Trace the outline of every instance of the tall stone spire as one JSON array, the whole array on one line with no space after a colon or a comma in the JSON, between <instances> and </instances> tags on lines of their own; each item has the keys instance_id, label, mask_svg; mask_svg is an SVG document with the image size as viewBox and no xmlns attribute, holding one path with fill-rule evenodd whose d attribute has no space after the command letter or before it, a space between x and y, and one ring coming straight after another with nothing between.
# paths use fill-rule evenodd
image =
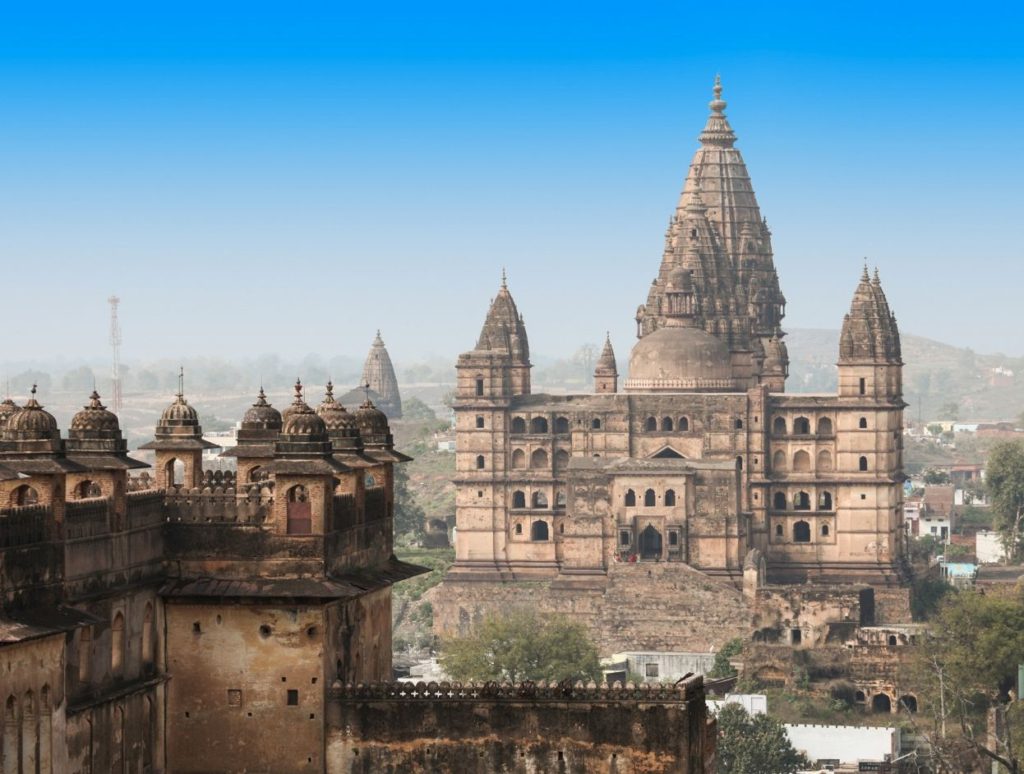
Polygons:
<instances>
[{"instance_id":1,"label":"tall stone spire","mask_svg":"<svg viewBox=\"0 0 1024 774\"><path fill-rule=\"evenodd\" d=\"M378 407L389 417L395 419L402 417L402 404L397 380L391 360L381 336L379 329L365 361L360 384L366 386L378 396Z\"/></svg>"},{"instance_id":2,"label":"tall stone spire","mask_svg":"<svg viewBox=\"0 0 1024 774\"><path fill-rule=\"evenodd\" d=\"M781 326L785 303L774 266L770 232L761 215L742 154L735 146L737 136L726 118L720 78L716 77L709 114L668 231L660 270L651 287L646 304L637 312L638 334L643 337L668 323L668 299L666 295L670 274L680 266L691 272L695 294L701 301L697 323L708 332L724 340L732 354L735 375L749 384L759 383L766 349L786 360L785 348L779 346L783 333ZM775 377L786 372L788 362L773 363Z\"/></svg>"},{"instance_id":3,"label":"tall stone spire","mask_svg":"<svg viewBox=\"0 0 1024 774\"><path fill-rule=\"evenodd\" d=\"M477 351L487 351L506 354L525 363L529 363L529 343L523 319L508 288L506 275L503 269L501 284L497 296L492 300L476 347Z\"/></svg>"},{"instance_id":4,"label":"tall stone spire","mask_svg":"<svg viewBox=\"0 0 1024 774\"><path fill-rule=\"evenodd\" d=\"M460 379L457 395L494 398L529 394L531 389L529 342L524 322L508 287L507 277L503 268L498 294L492 299L475 348L461 355L457 367Z\"/></svg>"},{"instance_id":5,"label":"tall stone spire","mask_svg":"<svg viewBox=\"0 0 1024 774\"><path fill-rule=\"evenodd\" d=\"M872 279L865 264L860 281L855 291L851 304L850 312L845 316L840 337L839 364L871 363L884 364L901 364L901 349L900 338L895 316L891 312L876 269Z\"/></svg>"},{"instance_id":6,"label":"tall stone spire","mask_svg":"<svg viewBox=\"0 0 1024 774\"><path fill-rule=\"evenodd\" d=\"M594 373L595 387L595 393L613 393L617 391L617 384L618 376L616 359L610 339L610 334L606 334L606 339L601 353L596 365Z\"/></svg>"}]
</instances>

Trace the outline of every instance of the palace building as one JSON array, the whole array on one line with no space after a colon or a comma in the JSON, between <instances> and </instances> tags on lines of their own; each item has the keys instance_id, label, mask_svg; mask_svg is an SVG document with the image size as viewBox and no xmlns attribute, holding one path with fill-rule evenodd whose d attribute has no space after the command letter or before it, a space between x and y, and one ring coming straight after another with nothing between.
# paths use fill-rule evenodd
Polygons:
<instances>
[{"instance_id":1,"label":"palace building","mask_svg":"<svg viewBox=\"0 0 1024 774\"><path fill-rule=\"evenodd\" d=\"M709 115L666 234L663 256L646 299L636 312L637 340L629 353L628 373L620 375L611 340L605 341L589 394L549 395L531 391L529 342L525 324L504 278L491 304L475 347L459 357L457 365L457 558L444 583L437 628L456 632L496 605L535 602L606 628L611 618L632 620L631 633L644 640L643 599L660 587L666 599L678 599L695 574L741 587L745 572L761 583L867 584L881 588L899 587L904 570L905 539L902 526L902 366L898 328L877 275L864 270L841 325L837 394L786 394L788 357L781 325L786 305L775 270L770 231L760 211L716 81ZM656 644L678 647L670 635ZM612 636L604 636L603 643L626 644Z\"/></svg>"}]
</instances>

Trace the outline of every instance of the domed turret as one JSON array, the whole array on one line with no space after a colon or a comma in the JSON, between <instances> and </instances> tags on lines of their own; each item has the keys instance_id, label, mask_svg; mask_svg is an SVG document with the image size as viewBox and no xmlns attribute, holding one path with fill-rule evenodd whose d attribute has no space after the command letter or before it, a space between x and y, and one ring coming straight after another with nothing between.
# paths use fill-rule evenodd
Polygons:
<instances>
[{"instance_id":1,"label":"domed turret","mask_svg":"<svg viewBox=\"0 0 1024 774\"><path fill-rule=\"evenodd\" d=\"M328 380L324 399L315 411L323 420L327 428L328 432L358 430L356 419L346 408L333 397L333 383Z\"/></svg>"},{"instance_id":2,"label":"domed turret","mask_svg":"<svg viewBox=\"0 0 1024 774\"><path fill-rule=\"evenodd\" d=\"M302 387L301 382L297 380L295 398L287 413L282 426L281 435L290 438L305 439L311 441L327 441L327 429L323 420L306 403L302 395Z\"/></svg>"},{"instance_id":3,"label":"domed turret","mask_svg":"<svg viewBox=\"0 0 1024 774\"><path fill-rule=\"evenodd\" d=\"M105 434L116 433L120 435L119 421L116 415L107 409L101 402L98 392L94 390L90 396L89 403L82 408L72 419L69 431L69 436L74 433L79 434L88 434L94 437L106 437Z\"/></svg>"},{"instance_id":4,"label":"domed turret","mask_svg":"<svg viewBox=\"0 0 1024 774\"><path fill-rule=\"evenodd\" d=\"M241 425L242 429L253 430L280 431L283 423L282 414L269 403L267 402L265 392L261 386L256 402L244 413Z\"/></svg>"},{"instance_id":5,"label":"domed turret","mask_svg":"<svg viewBox=\"0 0 1024 774\"><path fill-rule=\"evenodd\" d=\"M179 374L179 386L175 399L164 411L155 429L155 439L137 447L143 450L154 450L156 454L157 488L167 488L182 486L191 489L199 486L202 480L202 452L207 449L220 448L217 444L204 440L197 411L184 399L184 374L183 369ZM176 480L175 467L179 461L185 468L180 480Z\"/></svg>"},{"instance_id":6,"label":"domed turret","mask_svg":"<svg viewBox=\"0 0 1024 774\"><path fill-rule=\"evenodd\" d=\"M724 391L736 389L736 381L733 377L728 347L723 340L697 327L663 327L645 336L633 348L630 359L629 376L625 386L627 391Z\"/></svg>"},{"instance_id":7,"label":"domed turret","mask_svg":"<svg viewBox=\"0 0 1024 774\"><path fill-rule=\"evenodd\" d=\"M281 432L275 445L274 461L266 468L271 472L282 474L308 474L323 475L346 471L348 467L332 458L333 449L325 422L305 401L302 394L303 389L301 381L297 379L295 387L295 397L285 416Z\"/></svg>"},{"instance_id":8,"label":"domed turret","mask_svg":"<svg viewBox=\"0 0 1024 774\"><path fill-rule=\"evenodd\" d=\"M120 430L118 417L103 405L98 392L94 390L90 396L89 401L72 419L66 443L67 457L91 469L120 470L148 467L145 463L127 457L127 444Z\"/></svg>"},{"instance_id":9,"label":"domed turret","mask_svg":"<svg viewBox=\"0 0 1024 774\"><path fill-rule=\"evenodd\" d=\"M364 443L367 447L393 448L393 440L388 422L387 416L381 411L367 398L355 413L357 424Z\"/></svg>"},{"instance_id":10,"label":"domed turret","mask_svg":"<svg viewBox=\"0 0 1024 774\"><path fill-rule=\"evenodd\" d=\"M11 414L8 418L3 431L4 440L17 441L60 441L59 430L55 419L50 413L46 412L36 399L36 385L32 386L30 398L23 407Z\"/></svg>"}]
</instances>

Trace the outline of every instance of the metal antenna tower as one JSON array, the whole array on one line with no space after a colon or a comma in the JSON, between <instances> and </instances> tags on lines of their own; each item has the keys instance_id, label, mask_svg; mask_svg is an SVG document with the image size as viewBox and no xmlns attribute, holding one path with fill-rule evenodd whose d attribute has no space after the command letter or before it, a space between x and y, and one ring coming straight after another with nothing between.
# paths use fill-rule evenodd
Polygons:
<instances>
[{"instance_id":1,"label":"metal antenna tower","mask_svg":"<svg viewBox=\"0 0 1024 774\"><path fill-rule=\"evenodd\" d=\"M112 351L112 394L111 399L112 409L115 413L119 413L122 407L122 389L120 371L120 347L122 342L121 331L118 319L118 307L120 299L116 295L112 295L108 300L110 307L110 332L109 341Z\"/></svg>"}]
</instances>

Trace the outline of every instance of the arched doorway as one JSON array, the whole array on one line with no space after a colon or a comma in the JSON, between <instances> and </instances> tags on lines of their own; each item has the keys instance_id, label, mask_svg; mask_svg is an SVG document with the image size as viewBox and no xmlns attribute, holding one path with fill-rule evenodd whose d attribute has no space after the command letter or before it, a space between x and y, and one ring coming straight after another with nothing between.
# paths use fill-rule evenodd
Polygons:
<instances>
[{"instance_id":1,"label":"arched doorway","mask_svg":"<svg viewBox=\"0 0 1024 774\"><path fill-rule=\"evenodd\" d=\"M640 558L643 560L657 560L661 558L663 542L661 533L652 525L649 525L640 533L638 543Z\"/></svg>"},{"instance_id":2,"label":"arched doorway","mask_svg":"<svg viewBox=\"0 0 1024 774\"><path fill-rule=\"evenodd\" d=\"M883 693L875 695L872 700L872 709L874 712L885 713L890 713L892 708L889 696Z\"/></svg>"},{"instance_id":3,"label":"arched doorway","mask_svg":"<svg viewBox=\"0 0 1024 774\"><path fill-rule=\"evenodd\" d=\"M287 501L287 518L286 533L292 535L308 535L312 532L311 505L308 492L305 486L297 485L288 490Z\"/></svg>"}]
</instances>

